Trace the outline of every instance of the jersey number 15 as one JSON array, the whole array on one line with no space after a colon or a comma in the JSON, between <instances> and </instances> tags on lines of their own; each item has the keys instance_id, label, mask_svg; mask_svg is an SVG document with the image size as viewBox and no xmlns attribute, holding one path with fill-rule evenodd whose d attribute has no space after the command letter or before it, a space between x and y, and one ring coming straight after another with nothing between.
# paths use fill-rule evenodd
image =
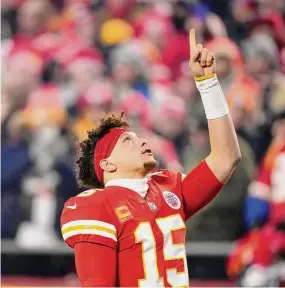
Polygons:
<instances>
[{"instance_id":1,"label":"jersey number 15","mask_svg":"<svg viewBox=\"0 0 285 288\"><path fill-rule=\"evenodd\" d=\"M173 244L172 231L179 230L185 228L184 222L179 214L175 214L168 217L155 219L155 221L163 235L164 241L163 250L164 260L173 260L182 259L184 263L184 271L178 273L175 268L171 269L167 269L166 275L167 281L171 286L176 287L182 286L189 287L188 276L185 245L184 243L178 244ZM160 287L164 287L163 278L159 276L157 261L156 241L154 235L150 222L141 222L135 230L135 241L142 244L142 256L144 272L144 278L138 280L138 286L141 287L153 286Z\"/></svg>"}]
</instances>

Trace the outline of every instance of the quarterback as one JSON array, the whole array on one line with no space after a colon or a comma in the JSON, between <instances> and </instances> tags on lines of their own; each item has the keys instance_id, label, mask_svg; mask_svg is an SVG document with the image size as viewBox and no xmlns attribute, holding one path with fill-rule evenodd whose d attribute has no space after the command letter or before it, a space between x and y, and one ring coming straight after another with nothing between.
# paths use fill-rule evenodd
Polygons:
<instances>
[{"instance_id":1,"label":"quarterback","mask_svg":"<svg viewBox=\"0 0 285 288\"><path fill-rule=\"evenodd\" d=\"M189 287L185 245L186 220L211 201L221 189L230 176L241 157L236 135L227 104L215 73L215 55L195 41L195 30L191 30L189 38L191 55L189 64L202 100L208 121L211 149L209 156L186 175L166 170L157 170L157 163L147 142L131 131L127 123L120 117L108 117L102 120L98 128L88 132L88 138L79 144L80 155L77 162L79 184L92 188L66 201L62 214L61 221L62 235L66 243L74 249L77 274L83 287Z\"/></svg>"}]
</instances>

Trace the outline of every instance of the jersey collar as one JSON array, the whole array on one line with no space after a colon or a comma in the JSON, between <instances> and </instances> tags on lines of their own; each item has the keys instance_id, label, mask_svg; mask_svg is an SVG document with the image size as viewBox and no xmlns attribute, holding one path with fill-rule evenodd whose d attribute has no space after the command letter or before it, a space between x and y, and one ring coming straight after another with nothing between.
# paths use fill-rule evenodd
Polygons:
<instances>
[{"instance_id":1,"label":"jersey collar","mask_svg":"<svg viewBox=\"0 0 285 288\"><path fill-rule=\"evenodd\" d=\"M109 181L105 184L105 187L112 186L118 186L126 188L134 191L139 194L142 198L145 198L149 187L148 184L149 178L147 177L139 179L113 179Z\"/></svg>"}]
</instances>

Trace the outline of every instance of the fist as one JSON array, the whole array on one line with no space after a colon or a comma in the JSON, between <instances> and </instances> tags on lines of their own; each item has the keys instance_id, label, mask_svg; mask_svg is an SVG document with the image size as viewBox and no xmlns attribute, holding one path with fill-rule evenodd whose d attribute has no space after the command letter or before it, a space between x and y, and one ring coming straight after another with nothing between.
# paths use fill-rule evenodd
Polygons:
<instances>
[{"instance_id":1,"label":"fist","mask_svg":"<svg viewBox=\"0 0 285 288\"><path fill-rule=\"evenodd\" d=\"M196 77L198 77L207 76L216 72L216 64L214 54L211 52L206 48L204 48L202 44L196 44L195 29L191 29L190 32L189 36L190 56L189 66L191 71L194 75Z\"/></svg>"}]
</instances>

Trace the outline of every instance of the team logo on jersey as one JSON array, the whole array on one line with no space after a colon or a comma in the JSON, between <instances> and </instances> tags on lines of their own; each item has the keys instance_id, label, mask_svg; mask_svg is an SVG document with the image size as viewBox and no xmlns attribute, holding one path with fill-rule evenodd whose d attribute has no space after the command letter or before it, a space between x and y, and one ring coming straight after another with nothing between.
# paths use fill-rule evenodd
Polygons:
<instances>
[{"instance_id":1,"label":"team logo on jersey","mask_svg":"<svg viewBox=\"0 0 285 288\"><path fill-rule=\"evenodd\" d=\"M172 192L168 191L164 191L163 194L163 196L167 204L172 208L177 210L181 207L181 203L179 198Z\"/></svg>"},{"instance_id":2,"label":"team logo on jersey","mask_svg":"<svg viewBox=\"0 0 285 288\"><path fill-rule=\"evenodd\" d=\"M126 205L118 207L115 210L116 213L118 218L119 218L120 222L124 222L133 218L133 216L129 209Z\"/></svg>"},{"instance_id":3,"label":"team logo on jersey","mask_svg":"<svg viewBox=\"0 0 285 288\"><path fill-rule=\"evenodd\" d=\"M157 209L157 205L156 207L155 203L151 202L149 202L147 203L149 207L152 211L156 211Z\"/></svg>"},{"instance_id":4,"label":"team logo on jersey","mask_svg":"<svg viewBox=\"0 0 285 288\"><path fill-rule=\"evenodd\" d=\"M73 210L77 208L77 204L76 203L73 205L66 206L66 208L73 209Z\"/></svg>"}]
</instances>

